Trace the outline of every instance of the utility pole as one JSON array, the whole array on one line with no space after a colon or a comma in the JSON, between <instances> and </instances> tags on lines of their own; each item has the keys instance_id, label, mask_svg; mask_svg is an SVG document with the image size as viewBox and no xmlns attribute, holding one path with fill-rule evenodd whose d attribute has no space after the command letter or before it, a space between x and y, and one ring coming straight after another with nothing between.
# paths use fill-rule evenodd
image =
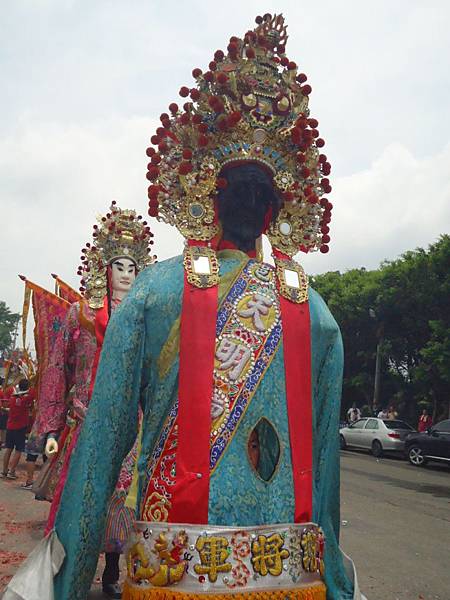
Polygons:
<instances>
[{"instance_id":1,"label":"utility pole","mask_svg":"<svg viewBox=\"0 0 450 600\"><path fill-rule=\"evenodd\" d=\"M380 400L380 394L381 372L381 350L383 339L381 336L378 339L376 353L375 375L374 380L374 391L373 395L372 410L374 406L380 407L379 398Z\"/></svg>"},{"instance_id":2,"label":"utility pole","mask_svg":"<svg viewBox=\"0 0 450 600\"><path fill-rule=\"evenodd\" d=\"M377 334L376 361L375 365L374 386L373 396L371 409L373 414L374 405L378 408L380 407L381 372L382 352L382 347L384 335L384 326L382 323L377 326ZM369 307L369 316L374 319L377 319L377 314L375 310Z\"/></svg>"}]
</instances>

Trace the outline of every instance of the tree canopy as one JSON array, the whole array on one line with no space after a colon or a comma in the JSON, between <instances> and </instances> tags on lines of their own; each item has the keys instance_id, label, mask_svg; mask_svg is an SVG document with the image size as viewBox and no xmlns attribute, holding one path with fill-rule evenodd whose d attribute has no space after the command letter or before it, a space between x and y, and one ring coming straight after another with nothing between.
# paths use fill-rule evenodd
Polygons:
<instances>
[{"instance_id":1,"label":"tree canopy","mask_svg":"<svg viewBox=\"0 0 450 600\"><path fill-rule=\"evenodd\" d=\"M343 411L355 402L367 411L371 408L373 399L376 354L378 344L381 361L380 407L394 404L402 416L414 424L419 411L424 407L432 410L434 419L448 418L450 414L450 235L444 235L426 250L420 248L405 253L397 260L383 262L378 270L353 269L344 273L331 272L311 278L311 284L323 297L341 328L345 350L345 360L343 394Z\"/></svg>"},{"instance_id":2,"label":"tree canopy","mask_svg":"<svg viewBox=\"0 0 450 600\"><path fill-rule=\"evenodd\" d=\"M12 313L4 301L0 301L0 354L12 348L13 340L13 335L20 318L20 314Z\"/></svg>"}]
</instances>

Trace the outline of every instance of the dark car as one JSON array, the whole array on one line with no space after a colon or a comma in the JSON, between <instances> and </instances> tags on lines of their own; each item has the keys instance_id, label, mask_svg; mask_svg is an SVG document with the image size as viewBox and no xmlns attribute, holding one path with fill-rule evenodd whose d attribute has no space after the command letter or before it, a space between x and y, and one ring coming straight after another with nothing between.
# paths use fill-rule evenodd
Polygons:
<instances>
[{"instance_id":1,"label":"dark car","mask_svg":"<svg viewBox=\"0 0 450 600\"><path fill-rule=\"evenodd\" d=\"M439 422L429 428L426 432L409 434L405 442L405 452L410 462L415 466L421 466L426 464L429 460L445 462L450 465L450 419Z\"/></svg>"}]
</instances>

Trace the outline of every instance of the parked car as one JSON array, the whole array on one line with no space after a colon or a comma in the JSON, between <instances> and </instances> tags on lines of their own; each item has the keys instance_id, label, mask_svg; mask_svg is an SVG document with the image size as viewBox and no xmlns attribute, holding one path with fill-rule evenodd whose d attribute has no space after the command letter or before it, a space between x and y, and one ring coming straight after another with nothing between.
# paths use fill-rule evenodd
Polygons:
<instances>
[{"instance_id":1,"label":"parked car","mask_svg":"<svg viewBox=\"0 0 450 600\"><path fill-rule=\"evenodd\" d=\"M448 463L450 466L450 419L435 424L426 431L421 433L414 433L408 436L405 445L405 450L410 463L416 466L423 466L430 460Z\"/></svg>"},{"instance_id":2,"label":"parked car","mask_svg":"<svg viewBox=\"0 0 450 600\"><path fill-rule=\"evenodd\" d=\"M404 452L404 445L406 437L411 433L415 431L408 423L400 420L387 420L369 417L370 418L363 418L347 426L340 429L340 443L341 449L352 447L367 449L371 450L372 454L377 457L382 456L383 452Z\"/></svg>"}]
</instances>

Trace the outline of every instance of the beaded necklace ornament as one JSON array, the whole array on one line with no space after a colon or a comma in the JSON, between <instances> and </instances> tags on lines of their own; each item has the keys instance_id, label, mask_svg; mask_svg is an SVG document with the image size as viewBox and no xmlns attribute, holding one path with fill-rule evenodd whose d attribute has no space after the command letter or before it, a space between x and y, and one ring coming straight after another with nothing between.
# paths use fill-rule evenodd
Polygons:
<instances>
[{"instance_id":1,"label":"beaded necklace ornament","mask_svg":"<svg viewBox=\"0 0 450 600\"><path fill-rule=\"evenodd\" d=\"M222 175L224 169L249 162L258 164L271 174L274 186L282 201L280 212L266 233L278 258L291 259L297 252L328 251L329 227L332 205L324 195L332 191L328 177L331 168L326 156L320 150L326 142L319 136L318 121L310 116L308 105L311 86L306 83L307 78L286 55L287 27L282 15L266 14L256 18L257 27L240 38L231 36L226 52L217 49L206 73L197 67L192 73L196 83L195 87L183 86L178 93L187 100L181 108L175 103L169 104L169 112L160 115L161 125L151 139L152 146L147 149L149 160L147 178L152 184L148 187L149 215L177 227L190 245L216 247L221 234L215 201L218 190L227 184ZM209 285L217 283L212 276Z\"/></svg>"},{"instance_id":2,"label":"beaded necklace ornament","mask_svg":"<svg viewBox=\"0 0 450 600\"><path fill-rule=\"evenodd\" d=\"M110 211L104 216L97 216L97 223L93 227L93 243L88 242L82 250L81 264L78 268L78 275L82 276L80 289L91 308L98 309L103 307L104 298L107 292L107 267L115 260L121 258L128 258L135 262L138 272L156 261L156 255L150 255L154 235L151 231L146 221L142 221L142 216L137 214L135 210L129 209L120 209L114 200L110 207Z\"/></svg>"}]
</instances>

